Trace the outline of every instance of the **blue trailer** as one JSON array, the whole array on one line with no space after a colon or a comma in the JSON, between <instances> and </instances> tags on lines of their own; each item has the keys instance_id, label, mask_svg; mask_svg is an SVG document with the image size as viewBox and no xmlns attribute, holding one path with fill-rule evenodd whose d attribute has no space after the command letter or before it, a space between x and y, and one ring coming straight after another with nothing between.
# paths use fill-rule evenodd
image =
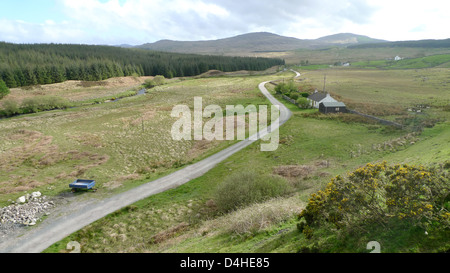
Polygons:
<instances>
[{"instance_id":1,"label":"blue trailer","mask_svg":"<svg viewBox=\"0 0 450 273\"><path fill-rule=\"evenodd\" d=\"M95 193L96 189L92 188L95 186L95 180L86 180L78 179L71 183L69 186L72 190L72 192L76 192L78 190L93 190Z\"/></svg>"}]
</instances>

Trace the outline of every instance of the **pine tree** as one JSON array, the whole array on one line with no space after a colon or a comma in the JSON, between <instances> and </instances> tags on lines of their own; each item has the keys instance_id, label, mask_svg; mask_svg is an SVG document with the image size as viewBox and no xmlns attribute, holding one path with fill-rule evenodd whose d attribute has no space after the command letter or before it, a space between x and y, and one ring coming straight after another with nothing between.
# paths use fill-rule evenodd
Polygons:
<instances>
[{"instance_id":1,"label":"pine tree","mask_svg":"<svg viewBox=\"0 0 450 273\"><path fill-rule=\"evenodd\" d=\"M0 80L0 99L4 98L4 97L10 93L10 91L6 84L3 80Z\"/></svg>"}]
</instances>

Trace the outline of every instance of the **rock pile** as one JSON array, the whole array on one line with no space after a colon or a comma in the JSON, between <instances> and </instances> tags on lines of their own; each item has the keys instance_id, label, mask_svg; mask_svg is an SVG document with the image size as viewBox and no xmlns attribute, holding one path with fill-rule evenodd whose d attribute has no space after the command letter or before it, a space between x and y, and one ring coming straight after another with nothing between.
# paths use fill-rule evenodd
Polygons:
<instances>
[{"instance_id":1,"label":"rock pile","mask_svg":"<svg viewBox=\"0 0 450 273\"><path fill-rule=\"evenodd\" d=\"M35 225L39 218L46 214L51 208L55 205L53 201L47 200L46 196L42 196L40 192L35 192L18 198L17 202L7 207L0 208L0 230L15 225L25 225L30 226Z\"/></svg>"}]
</instances>

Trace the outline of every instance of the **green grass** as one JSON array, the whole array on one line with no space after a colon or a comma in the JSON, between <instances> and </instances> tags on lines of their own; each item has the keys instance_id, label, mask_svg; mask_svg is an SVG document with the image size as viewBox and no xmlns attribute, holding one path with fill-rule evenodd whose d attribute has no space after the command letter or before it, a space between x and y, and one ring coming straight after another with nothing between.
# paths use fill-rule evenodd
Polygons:
<instances>
[{"instance_id":1,"label":"green grass","mask_svg":"<svg viewBox=\"0 0 450 273\"><path fill-rule=\"evenodd\" d=\"M318 241L310 241L297 231L296 210L289 217L275 221L268 226L240 234L230 224L237 223L239 219L250 219L259 205L267 205L263 212L273 216L286 203L298 208L305 205L311 194L324 187L335 175L342 175L369 162L388 160L390 164L406 162L439 163L448 158L449 152L450 127L447 120L432 128L427 128L414 142L388 149L373 149L378 145L392 143L408 135L407 131L389 130L382 126L358 122L347 123L337 119L320 119L304 116L318 110L302 110L291 104L285 104L293 113L293 117L280 128L280 148L273 152L260 152L259 141L229 158L204 175L182 186L148 198L97 221L50 247L46 252L64 252L67 241L79 241L83 252L233 252L237 253L258 252L291 252L315 250L314 244L323 252L365 252L369 236L343 241L326 230L322 230ZM107 131L111 150L119 149L123 153L137 158L132 165L141 160L128 142L121 141L122 137L130 137L139 143L144 139L137 137L140 127L130 127L131 133L117 128L118 120L139 117L138 113L144 109L170 109L171 104L184 103L192 106L192 97L183 97L187 94L205 96L205 105L215 101L224 104L248 103L263 104L267 103L255 86L269 77L237 77L199 79L171 85L156 89L149 97L126 99L97 114L95 122L86 122L93 117L63 123L62 127L57 127L58 131L66 131L72 128L86 132ZM419 102L430 103L433 107L425 113L430 118L438 117L448 120L448 112L441 111L443 104L450 99L446 88L434 88L446 78L448 70L440 69L411 71L399 70L392 71L341 69L326 69L330 90L344 100L357 106L378 110L379 105L400 103L403 108L398 112L387 112L393 117L402 116L408 107ZM217 189L230 175L248 171L251 165L251 170L265 176L274 175L276 170L294 166L306 172L298 177L282 176L298 189L292 195L260 204L249 205L229 214L220 214L214 206L214 200ZM429 240L424 240L414 231L395 234L384 234L374 228L374 233L383 243L385 250L396 252L438 251L445 247L440 234ZM305 84L321 86L323 71L308 71L302 76ZM99 175L124 163L119 156L112 156L98 171ZM198 154L193 160L197 160L231 143L222 143ZM148 176L149 181L172 170L170 166ZM137 179L124 184L121 190L144 181ZM85 108L94 114L105 106ZM6 143L0 148L9 150L17 144ZM158 120L156 130L165 124L162 120ZM152 124L148 120L145 127L149 129ZM167 147L167 143L162 143L160 147ZM394 238L387 246L388 238Z\"/></svg>"},{"instance_id":2,"label":"green grass","mask_svg":"<svg viewBox=\"0 0 450 273\"><path fill-rule=\"evenodd\" d=\"M358 49L352 48L331 48L319 50L312 50L302 49L290 52L280 53L280 56L272 54L269 56L276 57L283 57L288 65L299 65L303 61L308 60L309 64L319 64L332 65L337 62L346 62L355 63L359 62L363 63L376 60L383 60L394 59L397 55L403 58L412 59L421 58L429 56L446 54L450 54L450 50L447 48L407 48L403 47L381 48Z\"/></svg>"},{"instance_id":3,"label":"green grass","mask_svg":"<svg viewBox=\"0 0 450 273\"><path fill-rule=\"evenodd\" d=\"M366 61L352 63L352 67L365 68L370 68L393 69L416 69L431 68L441 66L448 66L450 61L450 54L444 54L442 55L436 55L418 58L406 59L401 60L397 61L391 60Z\"/></svg>"},{"instance_id":4,"label":"green grass","mask_svg":"<svg viewBox=\"0 0 450 273\"><path fill-rule=\"evenodd\" d=\"M450 103L450 94L448 84L448 68L442 68L418 69L406 70L392 70L341 68L331 68L322 70L303 72L300 85L311 86L319 90L323 90L324 80L326 74L326 91L339 100L344 102L352 109L365 113L380 116L398 115L405 112L408 108L414 107L419 104L432 106L432 109L442 107Z\"/></svg>"},{"instance_id":5,"label":"green grass","mask_svg":"<svg viewBox=\"0 0 450 273\"><path fill-rule=\"evenodd\" d=\"M175 120L170 114L174 105L185 104L193 108L194 97L202 96L204 105L217 104L223 108L227 105L248 104L267 105L268 101L257 91L257 84L265 78L255 77L237 77L196 79L173 82L150 90L147 95L125 98L116 102L82 106L74 108L26 115L0 120L0 137L2 138L0 160L1 164L0 181L0 203L5 205L26 192L39 190L46 195L56 195L68 191L68 183L78 178L96 179L99 189L98 194L121 191L158 178L186 165L206 157L234 143L234 142L215 142L173 141L170 134L171 127ZM131 91L122 94L129 96Z\"/></svg>"},{"instance_id":6,"label":"green grass","mask_svg":"<svg viewBox=\"0 0 450 273\"><path fill-rule=\"evenodd\" d=\"M87 251L122 251L141 252L150 251L187 252L196 251L217 252L294 251L298 250L301 237L295 231L295 220L280 224L242 238L220 230L207 232L208 235L200 236L202 224L208 224L208 217L206 202L214 198L215 189L232 173L245 172L250 165L254 171L270 176L276 167L288 165L309 165L315 168L307 180L302 182L305 189L299 192L296 198L300 204L307 201L309 194L321 188L332 177L371 161L381 160L392 153L387 151L371 151L372 144L382 143L402 136L401 131L387 134L370 130L369 126L362 124L348 124L330 120L318 120L301 116L305 113L294 106L288 105L294 112L294 117L280 129L282 143L277 151L268 153L261 153L257 144L250 146L222 163L205 175L178 188L149 198L136 204L137 209L130 213L126 210L107 217L72 235L71 239L80 241ZM147 243L151 237L179 224L191 220L193 221L188 233L182 232L186 237L173 237L160 246ZM128 237L125 241L110 241L113 226L121 223L125 225L123 233ZM152 222L151 228L147 226L139 227L132 223L136 217L146 219L146 223ZM148 211L158 211L166 217L144 218ZM356 157L351 157L349 153L358 147L367 151ZM317 164L325 160L331 164L329 168L317 167ZM185 212L180 215L170 212L167 208ZM139 231L128 232L126 228L131 225ZM55 245L47 251L56 252L61 249ZM136 242L142 235L146 238L143 242ZM273 236L283 230L280 236ZM200 219L194 218L200 213ZM60 247L65 245L61 242Z\"/></svg>"}]
</instances>

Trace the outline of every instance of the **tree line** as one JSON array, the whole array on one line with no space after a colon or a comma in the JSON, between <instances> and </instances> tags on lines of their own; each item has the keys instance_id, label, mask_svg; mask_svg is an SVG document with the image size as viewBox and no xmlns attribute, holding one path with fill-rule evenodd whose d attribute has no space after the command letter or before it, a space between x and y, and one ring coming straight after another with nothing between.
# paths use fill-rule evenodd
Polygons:
<instances>
[{"instance_id":1,"label":"tree line","mask_svg":"<svg viewBox=\"0 0 450 273\"><path fill-rule=\"evenodd\" d=\"M68 80L97 81L113 77L132 76L151 76L162 75L167 78L195 76L211 70L219 70L225 72L244 70L261 71L277 65L285 65L284 60L280 59L241 57L211 56L160 52L138 49L130 49L108 46L79 45L69 44L15 44L0 42L0 80L4 81L9 88L56 83Z\"/></svg>"}]
</instances>

